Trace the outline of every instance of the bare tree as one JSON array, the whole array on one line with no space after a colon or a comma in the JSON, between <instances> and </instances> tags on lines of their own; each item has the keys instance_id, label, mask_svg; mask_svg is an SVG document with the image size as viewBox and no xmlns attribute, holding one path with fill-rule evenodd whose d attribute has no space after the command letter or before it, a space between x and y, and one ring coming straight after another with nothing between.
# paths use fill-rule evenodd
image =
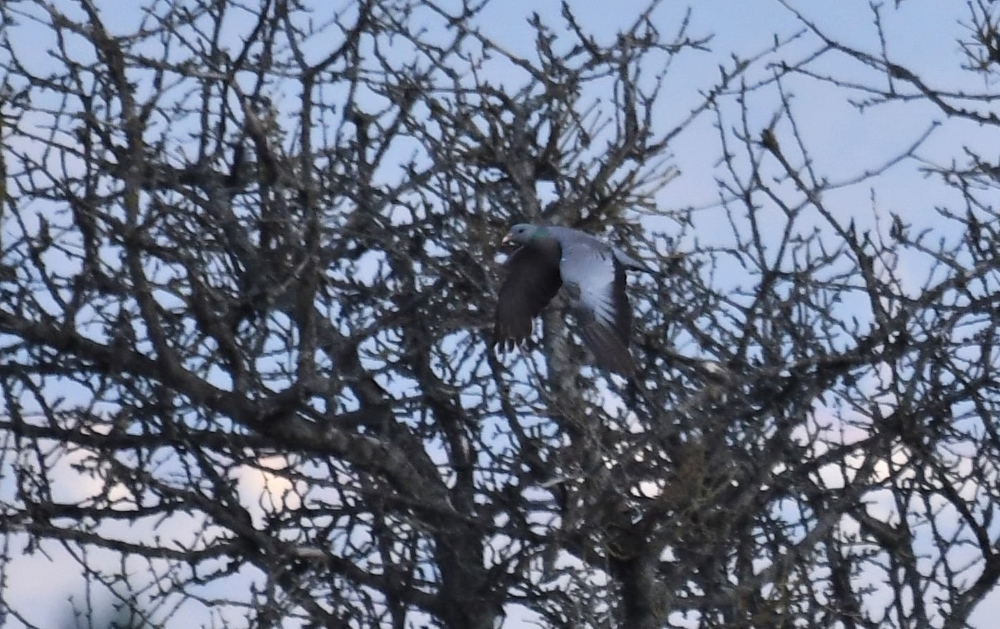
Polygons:
<instances>
[{"instance_id":1,"label":"bare tree","mask_svg":"<svg viewBox=\"0 0 1000 629\"><path fill-rule=\"evenodd\" d=\"M787 4L803 29L752 55L730 56L687 114L662 115L676 60L707 54L713 42L684 19L665 28L655 0L610 40L587 31L567 3L554 19L532 18L534 49L509 51L482 28L488 2L345 2L336 9L286 0L251 3L148 1L126 27L109 3L3 3L0 289L0 533L0 620L32 626L39 621L10 594L21 561L56 551L91 585L115 592L138 624L161 627L197 616L214 625L493 628L509 616L553 627L963 627L1000 578L996 329L998 272L995 158L970 151L931 162L920 149L936 128L974 124L992 133L1000 40L996 10L984 0L967 5L964 70L985 78L979 94L936 85L890 53L882 23L908 7L872 8L881 53L850 47ZM591 368L559 301L545 313L538 346L504 357L491 349L492 311L499 281L498 244L511 222L560 223L607 236L663 273L632 282L640 374L626 381ZM817 169L792 96L812 84L831 86L863 112L890 105L931 107L935 121L883 166L837 181ZM921 231L876 204L866 228L828 200L836 188L873 186L891 168L919 168L954 194L956 205L938 208L941 229ZM705 122L716 128L718 202L707 208L670 207L660 193L679 177L673 144ZM918 261L927 271L919 281L903 275ZM833 56L847 69L835 75L824 62Z\"/></svg>"}]
</instances>

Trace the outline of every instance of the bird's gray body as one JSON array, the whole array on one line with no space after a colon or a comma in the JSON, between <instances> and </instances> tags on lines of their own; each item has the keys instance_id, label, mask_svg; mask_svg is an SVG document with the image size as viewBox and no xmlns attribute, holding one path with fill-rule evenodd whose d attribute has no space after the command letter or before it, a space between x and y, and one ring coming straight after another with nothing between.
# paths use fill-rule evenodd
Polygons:
<instances>
[{"instance_id":1,"label":"bird's gray body","mask_svg":"<svg viewBox=\"0 0 1000 629\"><path fill-rule=\"evenodd\" d=\"M562 263L567 260L566 248L568 247L575 251L581 251L588 249L598 252L603 256L610 253L618 263L629 268L649 273L657 272L642 262L635 259L591 234L575 229L557 226L541 227L561 243L563 250ZM569 259L573 259L574 255L570 254Z\"/></svg>"},{"instance_id":2,"label":"bird's gray body","mask_svg":"<svg viewBox=\"0 0 1000 629\"><path fill-rule=\"evenodd\" d=\"M628 347L631 333L632 315L625 291L625 268L653 273L651 268L590 234L569 228L554 226L539 227L521 224L513 227L505 240L520 243L521 247L508 259L508 276L501 289L495 331L495 341L503 347L526 340L531 331L531 321L549 302L561 286L565 288L578 322L581 335L600 365L608 370L628 375L634 373L634 364Z\"/></svg>"}]
</instances>

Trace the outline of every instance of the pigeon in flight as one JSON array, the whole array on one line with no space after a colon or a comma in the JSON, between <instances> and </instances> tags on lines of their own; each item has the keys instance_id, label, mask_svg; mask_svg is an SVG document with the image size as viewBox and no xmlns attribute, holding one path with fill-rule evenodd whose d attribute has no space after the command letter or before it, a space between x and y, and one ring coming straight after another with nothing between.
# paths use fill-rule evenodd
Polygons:
<instances>
[{"instance_id":1,"label":"pigeon in flight","mask_svg":"<svg viewBox=\"0 0 1000 629\"><path fill-rule=\"evenodd\" d=\"M560 288L564 287L577 321L580 334L601 368L626 376L634 375L635 365L629 348L633 314L626 295L626 268L652 273L656 271L588 233L565 227L518 224L503 239L504 243L513 242L521 245L506 262L508 273L499 293L494 330L494 344L506 352L530 338L533 320L552 299Z\"/></svg>"}]
</instances>

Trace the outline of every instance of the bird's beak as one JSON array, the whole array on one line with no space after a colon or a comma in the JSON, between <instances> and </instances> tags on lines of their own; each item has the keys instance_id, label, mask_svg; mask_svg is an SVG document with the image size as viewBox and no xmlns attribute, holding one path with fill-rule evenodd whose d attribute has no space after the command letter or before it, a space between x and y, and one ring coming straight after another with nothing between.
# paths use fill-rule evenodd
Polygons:
<instances>
[{"instance_id":1,"label":"bird's beak","mask_svg":"<svg viewBox=\"0 0 1000 629\"><path fill-rule=\"evenodd\" d=\"M512 242L512 239L510 234L506 234L508 235L505 235L501 242L502 245Z\"/></svg>"}]
</instances>

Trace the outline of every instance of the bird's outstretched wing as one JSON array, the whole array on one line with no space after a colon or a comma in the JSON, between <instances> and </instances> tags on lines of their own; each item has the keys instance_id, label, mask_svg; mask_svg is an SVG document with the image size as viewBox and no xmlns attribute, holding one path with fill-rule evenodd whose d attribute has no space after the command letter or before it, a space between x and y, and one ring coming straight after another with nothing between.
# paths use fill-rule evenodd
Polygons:
<instances>
[{"instance_id":1,"label":"bird's outstretched wing","mask_svg":"<svg viewBox=\"0 0 1000 629\"><path fill-rule=\"evenodd\" d=\"M499 292L493 338L493 343L506 351L528 339L532 331L532 321L553 298L561 286L558 243L553 242L551 247L543 248L523 246L512 254L507 263L507 276Z\"/></svg>"},{"instance_id":2,"label":"bird's outstretched wing","mask_svg":"<svg viewBox=\"0 0 1000 629\"><path fill-rule=\"evenodd\" d=\"M626 295L625 269L617 260L612 249L595 239L583 238L573 238L562 241L563 254L560 267L561 274L580 326L580 334L601 367L627 376L634 374L635 366L629 347L632 324L632 311Z\"/></svg>"}]
</instances>

